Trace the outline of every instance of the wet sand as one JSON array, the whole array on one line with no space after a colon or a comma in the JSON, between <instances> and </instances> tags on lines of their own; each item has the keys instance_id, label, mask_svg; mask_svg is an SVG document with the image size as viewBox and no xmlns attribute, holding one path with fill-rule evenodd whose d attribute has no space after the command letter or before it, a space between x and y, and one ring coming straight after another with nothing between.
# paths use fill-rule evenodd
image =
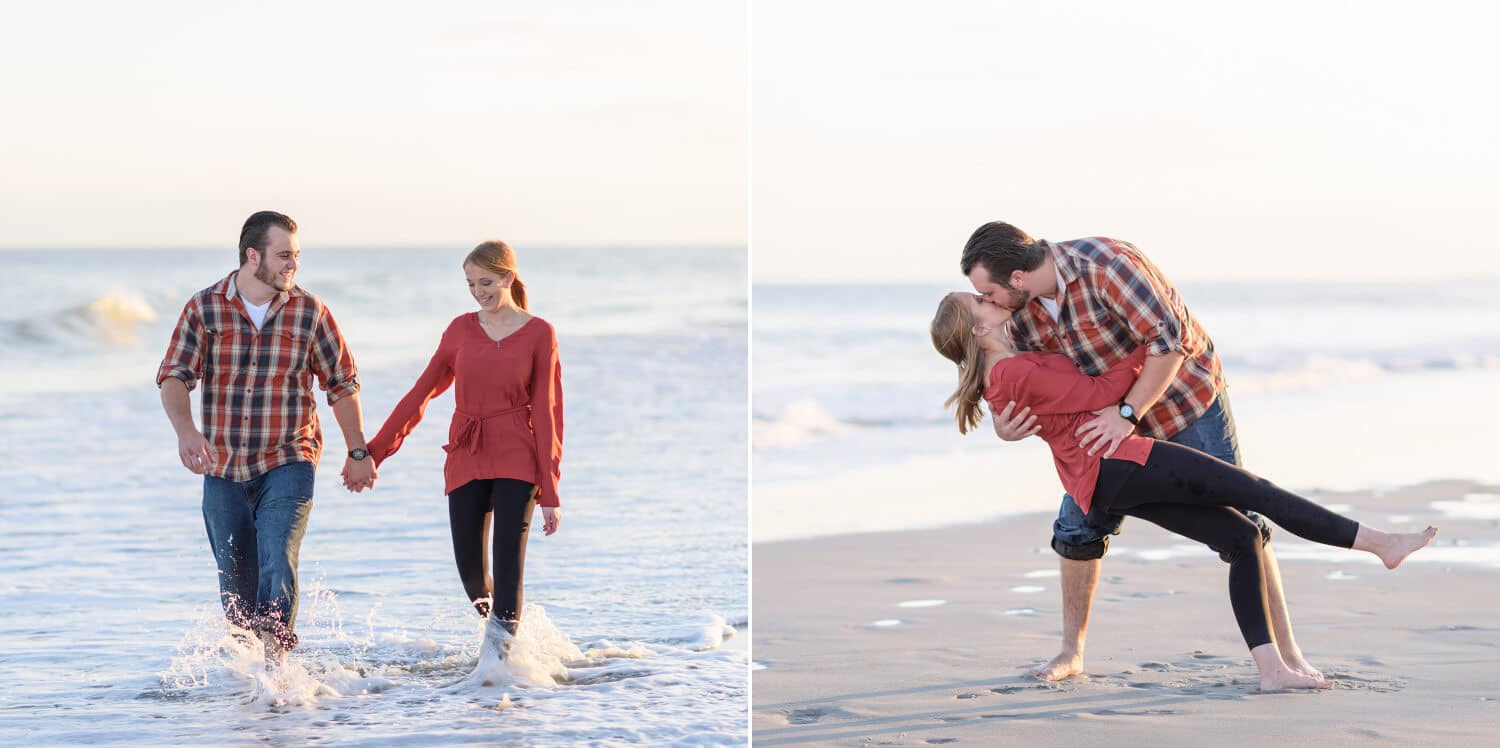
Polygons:
<instances>
[{"instance_id":1,"label":"wet sand","mask_svg":"<svg viewBox=\"0 0 1500 748\"><path fill-rule=\"evenodd\" d=\"M1151 745L1247 745L1287 739L1312 739L1320 744L1493 745L1500 713L1500 487L1445 480L1382 493L1320 493L1310 497L1384 530L1440 526L1439 539L1392 572L1364 553L1313 546L1279 529L1274 535L1297 639L1308 660L1336 683L1332 691L1260 693L1255 669L1234 624L1227 594L1227 567L1204 548L1142 521L1129 519L1105 560L1090 625L1084 675L1049 684L1024 675L1057 652L1061 621L1057 558L1048 547L1051 515L1025 515L986 525L757 544L754 549L753 736L754 745L1083 745L1098 741L1149 740Z\"/></svg>"}]
</instances>

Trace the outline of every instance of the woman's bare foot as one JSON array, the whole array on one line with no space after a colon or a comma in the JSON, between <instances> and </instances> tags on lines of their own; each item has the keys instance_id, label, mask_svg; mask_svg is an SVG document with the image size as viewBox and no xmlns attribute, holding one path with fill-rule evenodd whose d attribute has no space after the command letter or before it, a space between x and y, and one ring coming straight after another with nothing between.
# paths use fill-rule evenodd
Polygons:
<instances>
[{"instance_id":1,"label":"woman's bare foot","mask_svg":"<svg viewBox=\"0 0 1500 748\"><path fill-rule=\"evenodd\" d=\"M1316 676L1294 671L1283 659L1275 644L1267 643L1251 648L1251 653L1260 674L1260 691L1269 691L1291 689L1320 689L1331 688L1332 684L1320 674Z\"/></svg>"},{"instance_id":2,"label":"woman's bare foot","mask_svg":"<svg viewBox=\"0 0 1500 748\"><path fill-rule=\"evenodd\" d=\"M1056 681L1084 673L1083 672L1081 655L1065 653L1060 653L1047 663L1027 670L1027 674L1046 681Z\"/></svg>"},{"instance_id":3,"label":"woman's bare foot","mask_svg":"<svg viewBox=\"0 0 1500 748\"><path fill-rule=\"evenodd\" d=\"M1391 533L1385 547L1376 552L1388 569L1395 569L1412 553L1428 545L1437 533L1437 528L1429 526L1421 533Z\"/></svg>"},{"instance_id":4,"label":"woman's bare foot","mask_svg":"<svg viewBox=\"0 0 1500 748\"><path fill-rule=\"evenodd\" d=\"M1284 670L1268 674L1262 674L1260 682L1259 691L1271 691L1291 689L1327 689L1332 687L1332 683L1324 678L1316 678L1289 670Z\"/></svg>"},{"instance_id":5,"label":"woman's bare foot","mask_svg":"<svg viewBox=\"0 0 1500 748\"><path fill-rule=\"evenodd\" d=\"M1299 651L1294 650L1290 652L1282 651L1281 656L1288 668L1295 673L1319 680L1326 680L1325 676L1316 668L1307 662Z\"/></svg>"}]
</instances>

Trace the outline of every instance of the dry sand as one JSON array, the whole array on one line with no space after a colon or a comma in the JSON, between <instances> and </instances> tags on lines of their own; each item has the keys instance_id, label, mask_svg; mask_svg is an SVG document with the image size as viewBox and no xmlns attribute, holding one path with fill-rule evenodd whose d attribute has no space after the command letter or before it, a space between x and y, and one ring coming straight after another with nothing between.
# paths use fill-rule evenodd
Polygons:
<instances>
[{"instance_id":1,"label":"dry sand","mask_svg":"<svg viewBox=\"0 0 1500 748\"><path fill-rule=\"evenodd\" d=\"M753 659L753 733L754 745L1099 745L1266 745L1293 739L1324 745L1500 745L1500 516L1491 505L1468 520L1446 517L1431 504L1500 490L1451 480L1379 494L1314 494L1312 498L1385 530L1440 526L1439 540L1392 572L1364 553L1314 547L1279 529L1275 536L1297 639L1309 661L1336 681L1333 691L1260 693L1255 669L1235 626L1227 596L1227 567L1217 558L1141 520L1128 520L1104 564L1089 631L1084 676L1047 684L1023 673L1056 653L1061 625L1056 556L1048 548L1051 515L1030 515L979 526L757 544L754 550Z\"/></svg>"}]
</instances>

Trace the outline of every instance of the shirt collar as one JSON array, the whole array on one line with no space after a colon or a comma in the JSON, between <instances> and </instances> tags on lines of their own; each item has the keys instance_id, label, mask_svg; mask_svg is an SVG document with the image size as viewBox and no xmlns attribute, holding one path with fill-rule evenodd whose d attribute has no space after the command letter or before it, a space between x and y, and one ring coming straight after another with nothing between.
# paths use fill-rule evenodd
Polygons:
<instances>
[{"instance_id":1,"label":"shirt collar","mask_svg":"<svg viewBox=\"0 0 1500 748\"><path fill-rule=\"evenodd\" d=\"M1052 254L1059 290L1064 290L1070 284L1079 279L1080 273L1071 256L1067 251L1064 244L1055 244L1042 240L1038 240Z\"/></svg>"}]
</instances>

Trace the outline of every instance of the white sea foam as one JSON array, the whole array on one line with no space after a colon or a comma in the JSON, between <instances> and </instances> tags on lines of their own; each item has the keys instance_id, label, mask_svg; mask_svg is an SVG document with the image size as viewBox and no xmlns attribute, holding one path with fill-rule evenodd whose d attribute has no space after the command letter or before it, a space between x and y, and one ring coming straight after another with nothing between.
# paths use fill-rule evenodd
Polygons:
<instances>
[{"instance_id":1,"label":"white sea foam","mask_svg":"<svg viewBox=\"0 0 1500 748\"><path fill-rule=\"evenodd\" d=\"M1461 501L1436 501L1429 504L1432 508L1440 512L1446 517L1455 519L1482 520L1500 519L1500 495L1473 493L1465 496Z\"/></svg>"},{"instance_id":2,"label":"white sea foam","mask_svg":"<svg viewBox=\"0 0 1500 748\"><path fill-rule=\"evenodd\" d=\"M753 423L752 439L757 449L783 448L799 445L817 436L847 431L854 427L840 421L813 400L800 400L786 406L776 418L768 420L756 419Z\"/></svg>"},{"instance_id":3,"label":"white sea foam","mask_svg":"<svg viewBox=\"0 0 1500 748\"><path fill-rule=\"evenodd\" d=\"M1460 565L1488 568L1500 568L1500 545L1431 545L1406 558L1405 563ZM1307 561L1328 563L1372 565L1382 563L1376 556L1363 552L1300 541L1277 541L1276 554L1279 561ZM1149 548L1123 553L1118 549L1110 549L1110 556L1128 556L1154 562L1214 557L1213 551L1202 545L1181 544L1168 547Z\"/></svg>"}]
</instances>

